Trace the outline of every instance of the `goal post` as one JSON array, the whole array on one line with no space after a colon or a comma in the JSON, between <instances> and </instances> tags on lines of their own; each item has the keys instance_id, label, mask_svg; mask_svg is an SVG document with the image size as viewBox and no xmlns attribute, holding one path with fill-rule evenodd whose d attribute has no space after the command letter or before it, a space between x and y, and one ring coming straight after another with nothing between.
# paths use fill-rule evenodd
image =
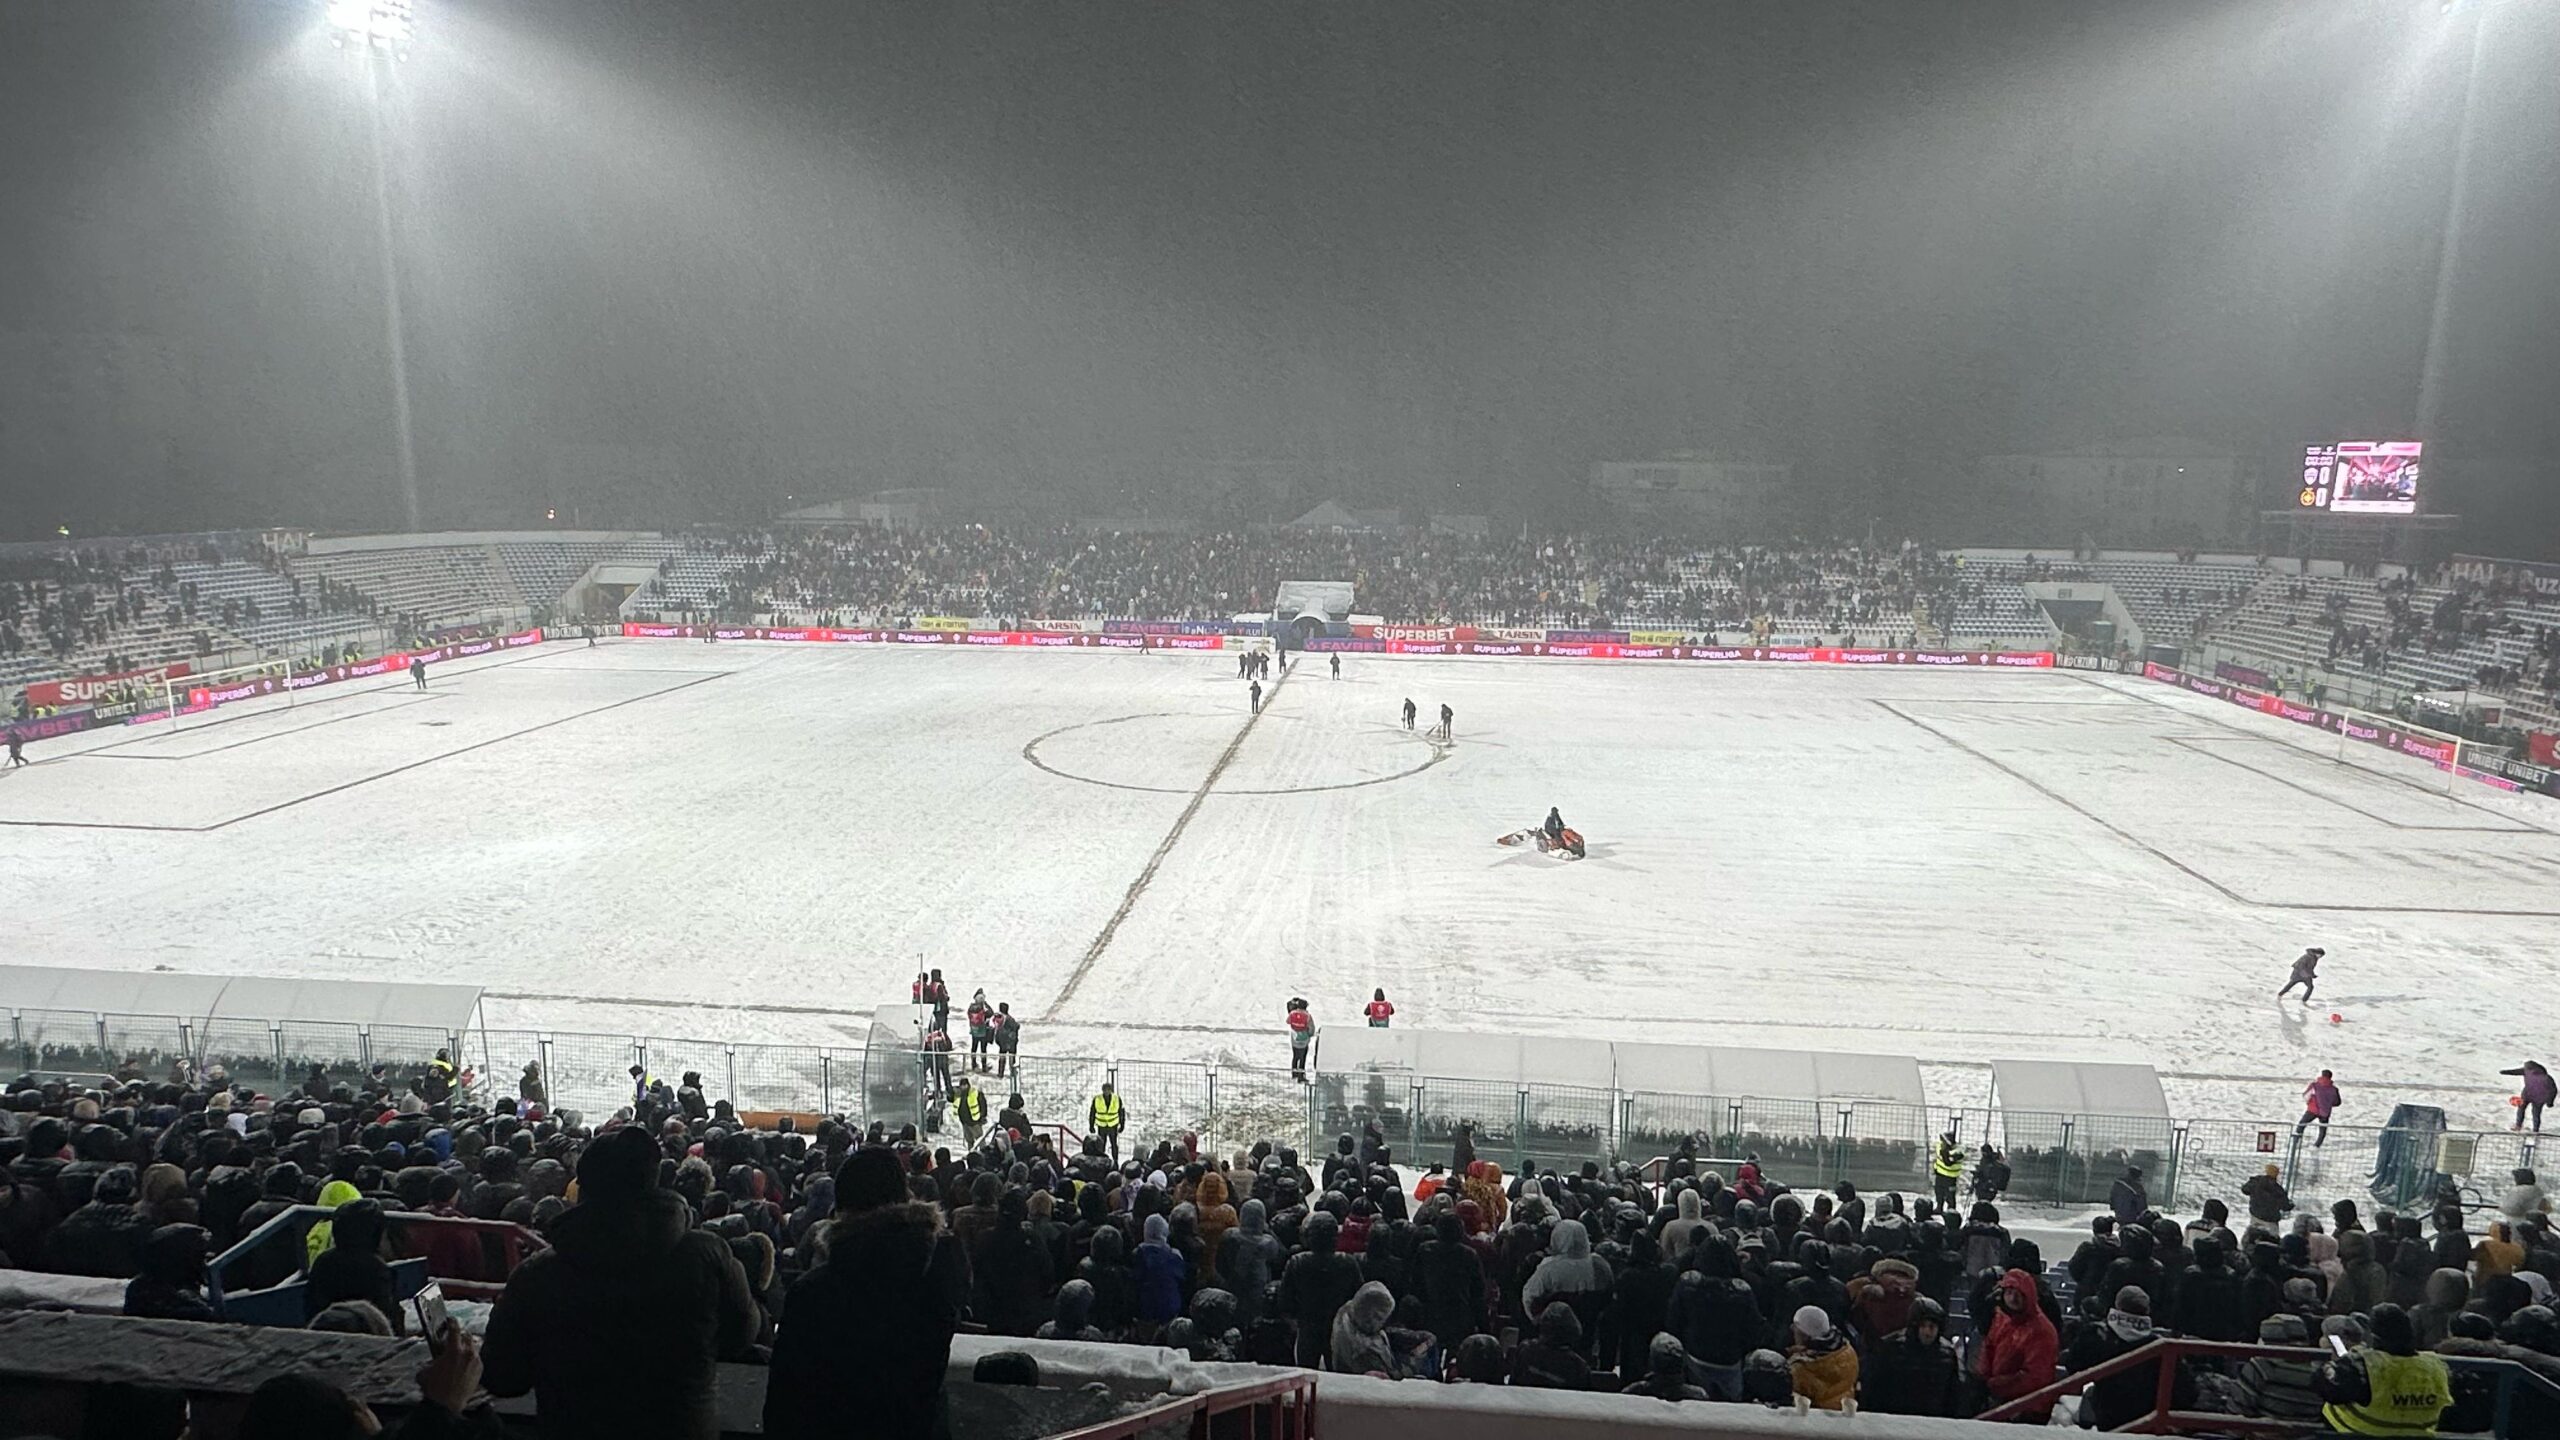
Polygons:
<instances>
[{"instance_id":1,"label":"goal post","mask_svg":"<svg viewBox=\"0 0 2560 1440\"><path fill-rule=\"evenodd\" d=\"M2335 757L2341 764L2366 747L2377 747L2416 758L2437 767L2444 774L2446 792L2451 793L2470 757L2471 741L2452 733L2427 727L2390 715L2342 707Z\"/></svg>"},{"instance_id":2,"label":"goal post","mask_svg":"<svg viewBox=\"0 0 2560 1440\"><path fill-rule=\"evenodd\" d=\"M286 656L269 660L163 679L163 711L175 725L184 723L184 718L243 700L282 693L288 706L295 703L300 686L294 683L297 678L311 674L310 664Z\"/></svg>"}]
</instances>

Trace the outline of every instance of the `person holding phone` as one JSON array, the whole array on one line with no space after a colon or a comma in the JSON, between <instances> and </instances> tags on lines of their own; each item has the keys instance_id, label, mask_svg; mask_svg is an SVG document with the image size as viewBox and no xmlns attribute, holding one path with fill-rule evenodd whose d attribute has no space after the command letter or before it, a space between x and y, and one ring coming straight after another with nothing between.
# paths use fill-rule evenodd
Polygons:
<instances>
[{"instance_id":1,"label":"person holding phone","mask_svg":"<svg viewBox=\"0 0 2560 1440\"><path fill-rule=\"evenodd\" d=\"M503 1434L490 1411L478 1404L482 1365L479 1343L448 1319L432 1344L428 1363L419 1370L420 1402L396 1428L386 1428L369 1405L331 1381L303 1371L274 1376L252 1392L234 1434L241 1440L357 1440L361 1437L384 1436L389 1440L461 1440L465 1437L493 1437Z\"/></svg>"}]
</instances>

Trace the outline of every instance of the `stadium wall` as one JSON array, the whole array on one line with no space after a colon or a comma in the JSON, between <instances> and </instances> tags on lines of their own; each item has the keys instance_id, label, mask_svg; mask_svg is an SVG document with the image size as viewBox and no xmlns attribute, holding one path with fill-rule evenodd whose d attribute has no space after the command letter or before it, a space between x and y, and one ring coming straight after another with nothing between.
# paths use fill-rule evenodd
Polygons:
<instances>
[{"instance_id":1,"label":"stadium wall","mask_svg":"<svg viewBox=\"0 0 2560 1440\"><path fill-rule=\"evenodd\" d=\"M2523 761L2494 760L2495 770L2457 763L2457 749L2430 736L2358 720L2249 687L2227 674L2214 678L2197 676L2155 663L2145 663L2142 673L2148 678L2377 747L2418 758L2458 776L2505 791L2560 796L2560 771Z\"/></svg>"},{"instance_id":2,"label":"stadium wall","mask_svg":"<svg viewBox=\"0 0 2560 1440\"><path fill-rule=\"evenodd\" d=\"M295 673L278 664L279 673L243 678L217 687L191 687L177 714L192 714L224 704L290 690L294 692L340 682L399 673L413 660L433 664L537 644L547 637L539 627L504 635L459 639L419 649L390 652L362 660ZM31 742L117 724L142 724L168 719L172 713L164 708L147 708L148 699L128 699L123 706L74 710L0 726L0 736Z\"/></svg>"},{"instance_id":3,"label":"stadium wall","mask_svg":"<svg viewBox=\"0 0 2560 1440\"><path fill-rule=\"evenodd\" d=\"M2051 669L2057 661L2052 652L1907 650L1828 646L1711 646L1638 642L1627 632L1539 632L1543 639L1482 639L1475 627L1374 627L1379 635L1313 639L1309 651L1424 656L1528 657L1716 662ZM1207 651L1229 648L1230 641L1254 638L1201 622L1139 626L1139 622L1106 622L1133 627L1125 630L978 630L700 625L627 622L621 628L625 638L789 642Z\"/></svg>"}]
</instances>

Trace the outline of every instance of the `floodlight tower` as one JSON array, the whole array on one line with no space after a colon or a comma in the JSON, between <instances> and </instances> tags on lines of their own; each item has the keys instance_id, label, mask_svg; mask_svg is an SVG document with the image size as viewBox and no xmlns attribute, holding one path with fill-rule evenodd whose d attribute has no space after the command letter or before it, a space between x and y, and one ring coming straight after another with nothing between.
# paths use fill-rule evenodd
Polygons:
<instances>
[{"instance_id":1,"label":"floodlight tower","mask_svg":"<svg viewBox=\"0 0 2560 1440\"><path fill-rule=\"evenodd\" d=\"M396 463L406 528L414 534L421 524L414 445L410 388L407 370L401 275L392 216L383 115L384 67L407 61L415 30L414 0L327 0L324 16L334 47L350 54L363 73L371 171L391 383Z\"/></svg>"}]
</instances>

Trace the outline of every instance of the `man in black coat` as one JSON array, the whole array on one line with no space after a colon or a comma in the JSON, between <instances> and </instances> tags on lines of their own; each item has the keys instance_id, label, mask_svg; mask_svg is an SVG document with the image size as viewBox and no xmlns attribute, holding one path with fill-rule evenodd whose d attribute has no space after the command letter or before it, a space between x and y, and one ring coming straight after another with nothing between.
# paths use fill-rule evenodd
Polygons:
<instances>
[{"instance_id":1,"label":"man in black coat","mask_svg":"<svg viewBox=\"0 0 2560 1440\"><path fill-rule=\"evenodd\" d=\"M405 1329L390 1267L380 1254L385 1222L380 1202L359 1198L337 1207L331 1218L331 1247L311 1262L304 1291L306 1322L335 1302L354 1301L368 1304L383 1316L389 1333L398 1337Z\"/></svg>"},{"instance_id":2,"label":"man in black coat","mask_svg":"<svg viewBox=\"0 0 2560 1440\"><path fill-rule=\"evenodd\" d=\"M1678 1278L1666 1311L1665 1328L1682 1342L1692 1381L1722 1400L1740 1398L1743 1359L1771 1333L1751 1285L1738 1277L1738 1261L1731 1247L1720 1239L1704 1239L1690 1249L1689 1269Z\"/></svg>"},{"instance_id":3,"label":"man in black coat","mask_svg":"<svg viewBox=\"0 0 2560 1440\"><path fill-rule=\"evenodd\" d=\"M2232 1272L2220 1242L2201 1236L2192 1246L2194 1262L2176 1284L2172 1328L2187 1338L2244 1343L2256 1334L2247 1329L2239 1277Z\"/></svg>"},{"instance_id":4,"label":"man in black coat","mask_svg":"<svg viewBox=\"0 0 2560 1440\"><path fill-rule=\"evenodd\" d=\"M2108 1269L2123 1253L2117 1234L2117 1221L2112 1212L2092 1217L2092 1237L2080 1243L2068 1263L2068 1272L2077 1291L2084 1294L2095 1294Z\"/></svg>"},{"instance_id":5,"label":"man in black coat","mask_svg":"<svg viewBox=\"0 0 2560 1440\"><path fill-rule=\"evenodd\" d=\"M1297 1327L1297 1364L1308 1369L1322 1368L1334 1317L1359 1289L1364 1281L1356 1258L1335 1252L1339 1225L1331 1214L1320 1212L1307 1220L1303 1232L1304 1252L1290 1258L1282 1274L1282 1309Z\"/></svg>"},{"instance_id":6,"label":"man in black coat","mask_svg":"<svg viewBox=\"0 0 2560 1440\"><path fill-rule=\"evenodd\" d=\"M536 1391L546 1437L666 1437L670 1440L712 1440L719 1432L714 1397L716 1361L745 1355L762 1318L739 1262L719 1237L691 1228L691 1212L678 1195L658 1185L658 1149L648 1133L628 1125L589 1143L576 1169L581 1203L563 1213L550 1230L552 1248L531 1258L513 1276L490 1314L483 1353L485 1389L502 1398Z\"/></svg>"},{"instance_id":7,"label":"man in black coat","mask_svg":"<svg viewBox=\"0 0 2560 1440\"><path fill-rule=\"evenodd\" d=\"M154 1225L138 1206L138 1182L131 1166L118 1165L98 1176L87 1200L65 1216L45 1241L46 1266L55 1273L130 1280L139 1276L144 1245Z\"/></svg>"},{"instance_id":8,"label":"man in black coat","mask_svg":"<svg viewBox=\"0 0 2560 1440\"><path fill-rule=\"evenodd\" d=\"M837 1172L837 1211L826 1235L826 1261L794 1284L787 1297L768 1375L762 1427L775 1440L855 1435L934 1440L948 1433L943 1384L951 1347L971 1285L967 1262L958 1241L942 1228L937 1207L910 1201L896 1153L876 1145L856 1151Z\"/></svg>"},{"instance_id":9,"label":"man in black coat","mask_svg":"<svg viewBox=\"0 0 2560 1440\"><path fill-rule=\"evenodd\" d=\"M2148 1308L2144 1315L2168 1312L2169 1289L2164 1268L2153 1256L2154 1237L2151 1231L2139 1224L2125 1229L2121 1237L2122 1254L2106 1268L2093 1294L2104 1297L2115 1297L2128 1286L2143 1291Z\"/></svg>"},{"instance_id":10,"label":"man in black coat","mask_svg":"<svg viewBox=\"0 0 2560 1440\"><path fill-rule=\"evenodd\" d=\"M211 1239L199 1225L174 1224L158 1227L144 1244L141 1275L126 1287L123 1313L131 1317L211 1322L219 1319L202 1292Z\"/></svg>"},{"instance_id":11,"label":"man in black coat","mask_svg":"<svg viewBox=\"0 0 2560 1440\"><path fill-rule=\"evenodd\" d=\"M1420 1244L1417 1255L1418 1283L1425 1325L1451 1354L1468 1335L1488 1333L1485 1274L1481 1260L1465 1241L1461 1224L1455 1214L1443 1212L1434 1222L1434 1238Z\"/></svg>"},{"instance_id":12,"label":"man in black coat","mask_svg":"<svg viewBox=\"0 0 2560 1440\"><path fill-rule=\"evenodd\" d=\"M2138 1167L2129 1166L2111 1187L2109 1205L2121 1226L2136 1225L2150 1208L2142 1170Z\"/></svg>"},{"instance_id":13,"label":"man in black coat","mask_svg":"<svg viewBox=\"0 0 2560 1440\"><path fill-rule=\"evenodd\" d=\"M1936 1301L1922 1295L1913 1301L1906 1327L1875 1343L1863 1361L1859 1397L1861 1408L1875 1413L1948 1417L1959 1416L1963 1388L1959 1359L1952 1345L1943 1338L1945 1311Z\"/></svg>"},{"instance_id":14,"label":"man in black coat","mask_svg":"<svg viewBox=\"0 0 2560 1440\"><path fill-rule=\"evenodd\" d=\"M1605 1363L1613 1358L1619 1376L1641 1373L1649 1363L1652 1336L1665 1331L1669 1302L1678 1276L1673 1267L1659 1259L1658 1247L1651 1233L1639 1230L1632 1240L1625 1262L1618 1270L1610 1305L1603 1318L1604 1339L1609 1343L1601 1358Z\"/></svg>"}]
</instances>

